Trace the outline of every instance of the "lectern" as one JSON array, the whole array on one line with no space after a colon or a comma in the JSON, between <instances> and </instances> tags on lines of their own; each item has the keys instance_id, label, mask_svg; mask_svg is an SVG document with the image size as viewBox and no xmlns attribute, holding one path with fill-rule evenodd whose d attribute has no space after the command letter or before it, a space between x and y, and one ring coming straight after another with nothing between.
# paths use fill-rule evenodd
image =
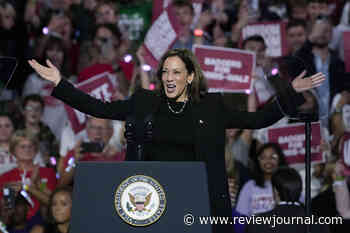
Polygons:
<instances>
[{"instance_id":1,"label":"lectern","mask_svg":"<svg viewBox=\"0 0 350 233\"><path fill-rule=\"evenodd\" d=\"M82 162L78 163L74 179L72 218L70 229L70 233L99 233L103 232L114 233L145 233L184 232L193 233L197 232L206 233L212 232L210 225L200 224L199 216L210 216L206 168L204 162L137 162L120 162L116 163L100 162Z\"/></svg>"}]
</instances>

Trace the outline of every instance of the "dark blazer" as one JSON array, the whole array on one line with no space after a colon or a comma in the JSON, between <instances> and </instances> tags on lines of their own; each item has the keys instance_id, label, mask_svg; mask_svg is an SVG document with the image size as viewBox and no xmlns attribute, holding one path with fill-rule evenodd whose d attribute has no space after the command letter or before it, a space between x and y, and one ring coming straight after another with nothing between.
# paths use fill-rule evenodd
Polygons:
<instances>
[{"instance_id":1,"label":"dark blazer","mask_svg":"<svg viewBox=\"0 0 350 233\"><path fill-rule=\"evenodd\" d=\"M254 113L234 111L228 109L223 102L223 98L221 94L217 93L207 93L198 104L193 104L192 109L192 116L195 127L195 154L196 160L205 162L207 166L209 192L211 204L211 214L214 216L231 216L231 211L226 174L224 153L225 135L225 129L231 128L250 129L256 129L266 127L274 123L283 117L278 105L273 102L265 106L263 110ZM80 111L99 118L104 118L123 121L130 115L135 116L136 120L142 124L145 117L157 111L162 97L154 92L146 90L141 90L137 92L127 100L108 103L103 102L92 97L74 88L68 81L62 80L53 90L52 95Z\"/></svg>"},{"instance_id":2,"label":"dark blazer","mask_svg":"<svg viewBox=\"0 0 350 233\"><path fill-rule=\"evenodd\" d=\"M248 224L246 228L246 233L274 233L278 232L285 233L306 233L306 229L305 225L301 224L296 224L296 222L292 223L291 221L297 221L290 218L285 220L287 224L283 224L279 225L272 222L269 224ZM278 205L272 210L255 216L258 217L265 217L264 221L267 217L275 216L288 217L305 217L305 210L302 206L288 205ZM310 225L310 232L325 233L330 233L328 225L314 225Z\"/></svg>"}]
</instances>

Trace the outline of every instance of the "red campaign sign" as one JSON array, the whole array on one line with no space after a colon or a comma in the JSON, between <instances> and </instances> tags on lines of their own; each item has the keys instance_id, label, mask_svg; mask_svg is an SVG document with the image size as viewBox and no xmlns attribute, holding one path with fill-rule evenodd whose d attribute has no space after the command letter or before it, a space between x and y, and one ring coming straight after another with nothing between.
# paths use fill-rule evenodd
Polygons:
<instances>
[{"instance_id":1,"label":"red campaign sign","mask_svg":"<svg viewBox=\"0 0 350 233\"><path fill-rule=\"evenodd\" d=\"M281 147L286 157L287 164L299 164L305 162L305 130L303 124L294 124L287 126L272 128L268 129L268 138L269 142L278 143ZM311 162L323 162L323 158L322 153L320 149L321 139L321 134L320 123L313 123L311 127L312 131L311 138Z\"/></svg>"},{"instance_id":2,"label":"red campaign sign","mask_svg":"<svg viewBox=\"0 0 350 233\"><path fill-rule=\"evenodd\" d=\"M152 22L153 22L160 16L164 9L165 9L169 6L172 1L173 0L153 0L152 9Z\"/></svg>"},{"instance_id":3,"label":"red campaign sign","mask_svg":"<svg viewBox=\"0 0 350 233\"><path fill-rule=\"evenodd\" d=\"M109 77L110 74L108 72L104 72L93 77L76 85L77 88L86 93L98 99L108 102L110 102L115 89ZM70 121L73 130L75 134L79 133L81 131L85 128L86 118L85 114L77 110L72 108L65 104L65 108L67 112L69 121Z\"/></svg>"},{"instance_id":4,"label":"red campaign sign","mask_svg":"<svg viewBox=\"0 0 350 233\"><path fill-rule=\"evenodd\" d=\"M209 92L243 92L247 93L251 89L252 79L252 74L255 67L255 57L254 53L242 50L211 46L194 45L194 52L203 71L204 75L208 81Z\"/></svg>"},{"instance_id":5,"label":"red campaign sign","mask_svg":"<svg viewBox=\"0 0 350 233\"><path fill-rule=\"evenodd\" d=\"M341 158L343 163L344 163L345 167L345 171L344 172L346 176L350 176L350 133L345 133L342 145L342 154Z\"/></svg>"},{"instance_id":6,"label":"red campaign sign","mask_svg":"<svg viewBox=\"0 0 350 233\"><path fill-rule=\"evenodd\" d=\"M48 106L53 107L58 105L62 103L61 101L57 99L52 96L51 97L51 93L54 88L54 84L50 83L47 84L43 86L42 94L45 104L45 106Z\"/></svg>"},{"instance_id":7,"label":"red campaign sign","mask_svg":"<svg viewBox=\"0 0 350 233\"><path fill-rule=\"evenodd\" d=\"M344 33L343 31L343 36L344 52L344 59L346 68L346 72L350 72L350 44L348 42L350 39L350 31L345 31Z\"/></svg>"},{"instance_id":8,"label":"red campaign sign","mask_svg":"<svg viewBox=\"0 0 350 233\"><path fill-rule=\"evenodd\" d=\"M148 31L144 40L143 46L145 51L145 57L144 55L145 62L151 66L151 67L156 68L160 59L167 51L171 47L178 37L181 27L177 21L175 13L171 3L167 8L163 10L161 14L155 19L152 25Z\"/></svg>"},{"instance_id":9,"label":"red campaign sign","mask_svg":"<svg viewBox=\"0 0 350 233\"><path fill-rule=\"evenodd\" d=\"M264 39L267 46L266 55L270 57L279 57L284 56L288 54L288 46L286 38L286 22L280 22L278 23L274 22L264 22L258 23L250 24L243 28L241 36L242 41L248 37L255 35L261 35Z\"/></svg>"}]
</instances>

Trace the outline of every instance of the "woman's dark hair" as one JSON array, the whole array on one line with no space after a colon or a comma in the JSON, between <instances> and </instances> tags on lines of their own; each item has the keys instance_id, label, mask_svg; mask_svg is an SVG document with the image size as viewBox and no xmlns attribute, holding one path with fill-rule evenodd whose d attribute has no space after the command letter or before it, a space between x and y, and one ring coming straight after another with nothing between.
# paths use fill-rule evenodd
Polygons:
<instances>
[{"instance_id":1,"label":"woman's dark hair","mask_svg":"<svg viewBox=\"0 0 350 233\"><path fill-rule=\"evenodd\" d=\"M42 58L40 58L44 61L45 61L47 57L46 56L46 52L51 49L55 48L59 50L62 50L64 54L65 53L64 44L63 40L60 38L56 36L49 36L48 40L47 41L43 50Z\"/></svg>"},{"instance_id":2,"label":"woman's dark hair","mask_svg":"<svg viewBox=\"0 0 350 233\"><path fill-rule=\"evenodd\" d=\"M58 188L54 190L50 197L48 208L48 223L53 226L56 226L57 224L57 223L54 218L52 212L53 198L54 198L56 194L61 193L67 193L72 199L72 196L73 190L71 186L64 186L59 188Z\"/></svg>"},{"instance_id":3,"label":"woman's dark hair","mask_svg":"<svg viewBox=\"0 0 350 233\"><path fill-rule=\"evenodd\" d=\"M167 58L172 57L179 57L185 64L188 75L194 74L193 81L188 86L187 93L190 101L198 103L202 97L206 94L208 89L206 80L198 62L192 52L186 49L174 49L168 51L161 59L159 63L157 73L157 77L161 83L160 92L161 96L165 96L165 92L164 87L162 81L162 72L164 63Z\"/></svg>"},{"instance_id":4,"label":"woman's dark hair","mask_svg":"<svg viewBox=\"0 0 350 233\"><path fill-rule=\"evenodd\" d=\"M93 31L93 36L96 37L97 33L100 28L105 28L109 30L110 32L111 30L112 35L118 40L118 44L120 45L122 38L122 34L116 25L112 24L98 24L100 25L96 25Z\"/></svg>"},{"instance_id":5,"label":"woman's dark hair","mask_svg":"<svg viewBox=\"0 0 350 233\"><path fill-rule=\"evenodd\" d=\"M224 24L220 22L215 19L214 19L209 23L211 24L207 25L206 30L207 31L209 36L212 41L214 40L214 30L217 25L219 26L221 30L225 33L227 31L227 27L226 24Z\"/></svg>"},{"instance_id":6,"label":"woman's dark hair","mask_svg":"<svg viewBox=\"0 0 350 233\"><path fill-rule=\"evenodd\" d=\"M257 186L264 187L265 180L263 171L262 170L260 166L259 159L258 159L265 150L268 149L272 148L276 153L278 156L278 167L283 166L287 166L287 165L284 154L279 144L275 143L267 143L263 145L262 146L258 151L256 155L253 159L254 167L254 175L253 177Z\"/></svg>"},{"instance_id":7,"label":"woman's dark hair","mask_svg":"<svg viewBox=\"0 0 350 233\"><path fill-rule=\"evenodd\" d=\"M41 62L45 64L46 63L47 55L47 51L49 50L56 49L63 52L63 59L62 66L60 69L62 74L67 76L68 64L66 64L66 58L67 56L64 44L64 41L60 38L56 36L49 36L48 40L45 43L44 49L41 51L43 51L40 58Z\"/></svg>"},{"instance_id":8,"label":"woman's dark hair","mask_svg":"<svg viewBox=\"0 0 350 233\"><path fill-rule=\"evenodd\" d=\"M271 180L272 184L272 187L276 189L279 195L281 201L292 202L298 202L302 191L302 180L299 174L295 169L287 167L281 167L277 169L277 170L272 176Z\"/></svg>"}]
</instances>

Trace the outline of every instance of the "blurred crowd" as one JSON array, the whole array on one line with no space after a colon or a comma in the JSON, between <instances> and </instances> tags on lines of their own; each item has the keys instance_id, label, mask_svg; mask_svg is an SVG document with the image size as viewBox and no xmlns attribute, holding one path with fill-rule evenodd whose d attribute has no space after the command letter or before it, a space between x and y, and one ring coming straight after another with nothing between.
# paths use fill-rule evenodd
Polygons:
<instances>
[{"instance_id":1,"label":"blurred crowd","mask_svg":"<svg viewBox=\"0 0 350 233\"><path fill-rule=\"evenodd\" d=\"M48 58L61 72L64 77L76 85L106 72L115 89L111 100L124 100L140 88L155 90L159 85L153 69L146 63L143 42L146 34L152 23L152 7L155 1L146 0L0 0L0 57L16 57L18 66L8 87L2 91L0 98L0 232L4 232L5 225L8 232L68 232L71 215L73 179L76 161L124 161L127 142L124 137L125 126L123 122L87 117L85 129L77 133L73 130L64 104L50 95L54 85L40 78L27 64L27 60L33 58L44 64ZM350 1L342 0L204 0L198 9L190 0L172 0L178 22L182 28L172 48L191 48L196 44L239 49L254 52L256 56L252 92L248 95L225 94L229 106L234 110L243 109L252 112L257 111L274 97L276 93L265 78L274 60L266 54L268 42L261 35L252 35L242 41L242 30L249 24L265 22L285 22L288 54L302 59L310 74L321 72L325 74L327 81L312 91L304 93L305 103L299 108L306 111L316 111L320 118L321 132L321 150L324 160L312 165L311 193L312 197L312 213L318 216L341 216L344 220L342 225L329 225L330 232L342 232L350 216L349 176L346 170L350 170L349 150L343 148L350 131L350 76L345 67L347 52L344 48L343 32L350 29ZM268 141L267 129L255 130L228 129L226 133L226 143L225 154L228 185L234 216L249 216L270 211L279 203L274 193L273 174L279 168L289 166L280 145ZM301 177L304 181L305 171L303 166L289 165ZM296 199L302 205L305 201L305 184ZM273 126L283 126L293 123L290 119L284 118ZM236 232L244 232L244 226L235 226ZM0 81L0 86L6 85Z\"/></svg>"}]
</instances>

